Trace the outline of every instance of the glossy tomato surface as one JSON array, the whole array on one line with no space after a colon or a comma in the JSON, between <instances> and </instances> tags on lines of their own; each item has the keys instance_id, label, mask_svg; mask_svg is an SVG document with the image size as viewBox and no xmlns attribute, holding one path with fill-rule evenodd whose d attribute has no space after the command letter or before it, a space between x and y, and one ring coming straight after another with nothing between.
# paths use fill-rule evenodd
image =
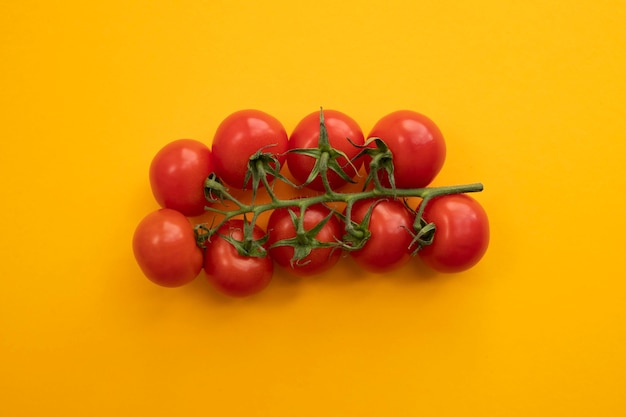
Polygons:
<instances>
[{"instance_id":1,"label":"glossy tomato surface","mask_svg":"<svg viewBox=\"0 0 626 417\"><path fill-rule=\"evenodd\" d=\"M341 157L337 160L349 177L354 178L362 164L362 158L354 162L354 168L347 163L358 154L360 149L351 144L350 141L358 145L364 145L364 136L357 122L344 113L334 110L324 110L323 112L330 145L346 154L348 158ZM289 149L304 148L317 148L320 131L320 112L315 112L308 115L299 122L290 136ZM293 153L289 153L287 157L287 163L289 170L300 185L307 180L315 164L315 159L309 156ZM333 191L348 183L335 172L328 172L328 178ZM319 191L324 189L322 179L318 177L306 187Z\"/></svg>"},{"instance_id":2,"label":"glossy tomato surface","mask_svg":"<svg viewBox=\"0 0 626 417\"><path fill-rule=\"evenodd\" d=\"M238 253L237 249L223 237L229 237L240 242L244 240L244 220L234 219L227 222L219 228L217 232L206 245L204 269L207 274L207 279L219 292L232 297L243 297L252 295L261 291L270 283L273 272L273 263L271 258L267 255L263 257L242 255ZM255 226L252 235L253 239L261 239L265 234L261 227Z\"/></svg>"},{"instance_id":3,"label":"glossy tomato surface","mask_svg":"<svg viewBox=\"0 0 626 417\"><path fill-rule=\"evenodd\" d=\"M367 199L358 201L353 206L351 219L355 222L361 223L372 205L374 205L368 227L371 235L362 249L350 252L350 254L356 262L369 271L382 273L400 266L409 260L411 251L409 249L412 239L411 231L413 224L413 219L411 214L406 208L403 203L397 200L384 200Z\"/></svg>"},{"instance_id":4,"label":"glossy tomato surface","mask_svg":"<svg viewBox=\"0 0 626 417\"><path fill-rule=\"evenodd\" d=\"M250 157L262 148L264 152L275 154L282 167L286 158L284 154L288 148L288 136L282 124L275 117L262 111L252 109L236 111L223 120L218 127L214 136L212 147L216 175L228 185L243 190ZM249 183L244 186L249 187Z\"/></svg>"},{"instance_id":5,"label":"glossy tomato surface","mask_svg":"<svg viewBox=\"0 0 626 417\"><path fill-rule=\"evenodd\" d=\"M132 245L135 258L142 271L150 280L159 285L167 287L178 287L190 282L201 272L203 261L202 251L196 244L195 235L191 224L187 218L179 212L171 209L161 209L147 215L137 226L133 238Z\"/></svg>"},{"instance_id":6,"label":"glossy tomato surface","mask_svg":"<svg viewBox=\"0 0 626 417\"><path fill-rule=\"evenodd\" d=\"M327 270L337 263L342 252L335 247L328 247L314 248L306 257L293 262L294 252L293 246L282 246L270 247L279 241L296 237L296 228L289 213L290 209L299 217L301 212L298 207L275 209L270 216L268 224L270 255L280 266L289 270L295 274L303 276L317 274ZM316 234L306 239L310 241L311 238L324 243L334 243L341 239L343 231L342 222L333 214ZM304 213L303 226L305 231L310 231L325 220L331 214L330 210L322 205L314 205L307 208Z\"/></svg>"},{"instance_id":7,"label":"glossy tomato surface","mask_svg":"<svg viewBox=\"0 0 626 417\"><path fill-rule=\"evenodd\" d=\"M396 188L419 188L428 186L440 171L445 161L446 147L442 133L436 124L425 115L410 110L401 110L390 113L379 120L371 130L369 137L378 137L385 142L393 154L394 174ZM389 186L387 174L379 174L382 184ZM369 173L369 158L365 158L366 169Z\"/></svg>"},{"instance_id":8,"label":"glossy tomato surface","mask_svg":"<svg viewBox=\"0 0 626 417\"><path fill-rule=\"evenodd\" d=\"M482 258L488 247L490 235L488 217L482 206L473 198L464 194L458 194L438 197L428 202L423 213L423 217L426 222L433 222L436 227L433 243L422 248L418 253L423 262L434 270L441 272L459 272L471 268Z\"/></svg>"},{"instance_id":9,"label":"glossy tomato surface","mask_svg":"<svg viewBox=\"0 0 626 417\"><path fill-rule=\"evenodd\" d=\"M181 139L167 144L156 154L151 163L149 175L152 192L156 200L161 207L173 209L179 211L186 216L197 216L202 214L207 203L204 194L204 182L207 177L214 169L211 151L208 146L198 141L190 139Z\"/></svg>"}]
</instances>

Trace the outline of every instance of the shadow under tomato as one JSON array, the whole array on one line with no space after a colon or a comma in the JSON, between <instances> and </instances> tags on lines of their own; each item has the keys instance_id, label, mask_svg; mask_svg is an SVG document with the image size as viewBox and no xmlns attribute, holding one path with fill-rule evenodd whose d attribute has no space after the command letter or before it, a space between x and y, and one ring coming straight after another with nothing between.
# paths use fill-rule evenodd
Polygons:
<instances>
[{"instance_id":1,"label":"shadow under tomato","mask_svg":"<svg viewBox=\"0 0 626 417\"><path fill-rule=\"evenodd\" d=\"M290 302L297 297L301 287L296 277L285 276L285 272L275 269L272 279L266 288L255 294L244 297L233 297L221 293L208 282L206 273L203 270L198 277L191 283L184 287L186 292L189 297L199 300L203 304L214 306L238 306L242 304L250 305L259 304L282 304Z\"/></svg>"},{"instance_id":2,"label":"shadow under tomato","mask_svg":"<svg viewBox=\"0 0 626 417\"><path fill-rule=\"evenodd\" d=\"M275 264L272 280L266 288L257 294L242 298L232 297L219 293L208 281L204 271L191 283L180 289L188 298L197 300L200 304L215 307L235 307L243 305L252 306L270 305L283 307L287 304L293 303L301 296L309 291L316 291L315 286L324 291L350 292L352 288L355 292L364 291L368 288L373 292L380 285L404 288L408 290L420 292L420 288L428 292L445 285L451 280L459 278L457 274L444 274L436 272L428 267L417 257L413 257L405 264L400 267L384 273L374 273L365 270L348 255L344 254L338 262L331 269L316 275L306 276L298 276Z\"/></svg>"},{"instance_id":3,"label":"shadow under tomato","mask_svg":"<svg viewBox=\"0 0 626 417\"><path fill-rule=\"evenodd\" d=\"M419 256L412 256L411 258L404 267L407 269L407 275L410 275L411 279L415 280L424 281L428 281L436 279L441 279L446 276L446 274L442 274L430 268L422 262Z\"/></svg>"}]
</instances>

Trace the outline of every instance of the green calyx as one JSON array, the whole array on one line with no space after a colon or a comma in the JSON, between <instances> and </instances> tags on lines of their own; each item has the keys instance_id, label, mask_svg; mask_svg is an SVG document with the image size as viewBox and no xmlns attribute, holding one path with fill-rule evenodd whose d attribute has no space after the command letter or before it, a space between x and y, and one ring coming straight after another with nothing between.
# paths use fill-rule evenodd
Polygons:
<instances>
[{"instance_id":1,"label":"green calyx","mask_svg":"<svg viewBox=\"0 0 626 417\"><path fill-rule=\"evenodd\" d=\"M204 186L204 191L205 199L210 203L212 203L224 200L226 197L227 192L227 188L223 184L221 180L213 173L206 178Z\"/></svg>"},{"instance_id":2,"label":"green calyx","mask_svg":"<svg viewBox=\"0 0 626 417\"><path fill-rule=\"evenodd\" d=\"M422 217L416 219L416 223L419 223L419 227L414 225L414 230L410 233L414 236L408 248L414 248L412 254L414 255L425 246L427 246L433 243L436 230L436 225L433 223L427 223Z\"/></svg>"},{"instance_id":3,"label":"green calyx","mask_svg":"<svg viewBox=\"0 0 626 417\"><path fill-rule=\"evenodd\" d=\"M244 218L243 240L238 240L229 235L220 234L221 237L235 247L239 255L251 257L264 257L268 254L265 245L269 239L269 235L265 235L259 239L253 239L253 234L254 224L249 222Z\"/></svg>"},{"instance_id":4,"label":"green calyx","mask_svg":"<svg viewBox=\"0 0 626 417\"><path fill-rule=\"evenodd\" d=\"M243 185L247 185L251 180L252 197L252 201L254 201L259 187L261 184L269 191L273 191L273 182L278 179L295 187L287 178L280 173L281 166L280 162L275 154L264 151L270 149L272 145L259 150L250 157ZM276 198L273 192L269 193L272 198Z\"/></svg>"},{"instance_id":5,"label":"green calyx","mask_svg":"<svg viewBox=\"0 0 626 417\"><path fill-rule=\"evenodd\" d=\"M331 171L334 172L345 181L351 183L357 183L346 172L339 162L340 158L348 161L348 165L352 167L354 173L356 168L345 153L332 147L329 142L328 133L324 120L323 110L320 110L320 132L317 148L303 148L293 149L287 152L305 155L315 159L315 163L308 177L304 183L298 186L299 189L307 186L317 178L321 177L326 191L330 193L334 192L328 183L327 173Z\"/></svg>"},{"instance_id":6,"label":"green calyx","mask_svg":"<svg viewBox=\"0 0 626 417\"><path fill-rule=\"evenodd\" d=\"M375 207L379 202L384 201L384 199L380 199L371 204L365 214L361 222L357 223L351 219L351 215L352 201L347 204L346 215L340 215L345 224L346 232L343 237L343 242L347 249L352 251L361 249L369 239L371 235L369 228L372 213Z\"/></svg>"},{"instance_id":7,"label":"green calyx","mask_svg":"<svg viewBox=\"0 0 626 417\"><path fill-rule=\"evenodd\" d=\"M293 209L288 209L289 214L296 231L296 235L292 238L280 240L272 244L271 248L283 246L289 246L293 248L294 252L291 262L292 265L304 265L308 261L303 261L314 249L327 248L340 248L342 243L336 242L324 242L320 241L316 238L319 233L335 214L332 210L324 219L307 231L304 226L304 210L298 216Z\"/></svg>"},{"instance_id":8,"label":"green calyx","mask_svg":"<svg viewBox=\"0 0 626 417\"><path fill-rule=\"evenodd\" d=\"M379 173L383 171L386 173L391 189L395 189L394 169L393 160L393 156L391 151L382 139L374 137L368 139L363 146L357 146L363 149L355 156L354 160L355 160L365 155L371 156L371 160L369 166L369 173L365 180L363 188L365 190L373 181L376 187L380 188L382 187L379 181ZM371 142L375 144L375 148L370 146Z\"/></svg>"},{"instance_id":9,"label":"green calyx","mask_svg":"<svg viewBox=\"0 0 626 417\"><path fill-rule=\"evenodd\" d=\"M259 239L253 239L254 223L248 222L244 215L243 240L236 239L229 234L219 233L219 227L209 227L201 223L195 227L196 243L200 248L205 249L215 235L219 236L231 244L241 256L256 257L264 257L268 254L265 247L270 235L265 235Z\"/></svg>"}]
</instances>

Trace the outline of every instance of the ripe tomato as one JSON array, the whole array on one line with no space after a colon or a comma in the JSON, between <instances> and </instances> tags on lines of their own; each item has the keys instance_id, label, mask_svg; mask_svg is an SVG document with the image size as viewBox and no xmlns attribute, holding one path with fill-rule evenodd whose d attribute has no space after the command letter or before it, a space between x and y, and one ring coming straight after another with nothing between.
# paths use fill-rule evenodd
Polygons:
<instances>
[{"instance_id":1,"label":"ripe tomato","mask_svg":"<svg viewBox=\"0 0 626 417\"><path fill-rule=\"evenodd\" d=\"M409 260L411 252L409 248L412 241L411 231L413 224L412 215L400 200L385 200L367 199L355 202L352 209L351 219L358 224L362 222L371 206L375 204L372 210L368 228L371 233L363 248L350 252L350 254L356 262L366 269L373 272L384 272L400 266Z\"/></svg>"},{"instance_id":2,"label":"ripe tomato","mask_svg":"<svg viewBox=\"0 0 626 417\"><path fill-rule=\"evenodd\" d=\"M419 188L429 185L441 169L445 161L446 149L445 143L442 133L434 122L427 117L417 112L406 110L392 112L385 116L377 122L371 131L369 137L378 137L385 142L393 154L394 174L396 188ZM386 173L379 173L379 177L384 185L389 186L389 182ZM365 158L366 171L369 172L369 158Z\"/></svg>"},{"instance_id":3,"label":"ripe tomato","mask_svg":"<svg viewBox=\"0 0 626 417\"><path fill-rule=\"evenodd\" d=\"M204 194L204 181L213 170L213 162L211 152L208 146L198 141L190 139L180 139L165 145L154 157L150 166L149 177L153 194L156 200L161 207L173 209L179 211L186 216L197 216L202 214L207 203Z\"/></svg>"},{"instance_id":4,"label":"ripe tomato","mask_svg":"<svg viewBox=\"0 0 626 417\"><path fill-rule=\"evenodd\" d=\"M323 112L330 145L334 148L344 152L350 160L359 153L360 149L351 144L350 141L358 145L364 145L364 137L361 129L355 121L345 114L334 110L324 110ZM315 112L308 115L297 124L289 139L289 149L304 148L317 148L320 132L320 112ZM289 170L297 181L304 183L314 167L315 159L309 156L290 152L287 156L287 163ZM337 161L350 178L354 178L362 164L362 158L353 163L356 170L349 165L349 160L340 156ZM335 190L348 183L336 173L328 170L328 177L331 188ZM320 176L306 186L314 190L323 191L324 187Z\"/></svg>"},{"instance_id":5,"label":"ripe tomato","mask_svg":"<svg viewBox=\"0 0 626 417\"><path fill-rule=\"evenodd\" d=\"M147 215L138 225L133 236L133 250L136 261L143 272L150 280L159 285L167 287L174 287L181 286L190 282L198 275L202 268L203 258L202 250L196 244L195 235L191 224L187 218L179 212L171 209L161 209Z\"/></svg>"},{"instance_id":6,"label":"ripe tomato","mask_svg":"<svg viewBox=\"0 0 626 417\"><path fill-rule=\"evenodd\" d=\"M243 297L252 295L261 291L270 283L273 272L273 263L271 258L267 255L263 257L242 255L238 253L237 249L228 241L224 237L240 242L244 240L244 221L239 219L234 219L228 221L218 229L217 234L212 236L206 247L204 268L207 274L208 281L221 293L235 297ZM253 239L257 240L262 238L266 235L260 227L255 225L252 234Z\"/></svg>"},{"instance_id":7,"label":"ripe tomato","mask_svg":"<svg viewBox=\"0 0 626 417\"><path fill-rule=\"evenodd\" d=\"M303 258L292 262L295 251L293 246L271 246L280 240L296 238L297 234L289 210L293 211L296 216L300 216L300 209L296 207L276 209L272 212L268 221L268 226L270 253L271 257L282 267L288 269L297 275L304 276L318 274L330 268L338 262L342 251L335 247L321 247L313 248L310 253ZM320 204L308 206L304 213L303 226L305 231L312 232L295 240L303 245L310 244L313 240L324 243L336 242L342 238L342 224L335 215L331 215L331 210ZM315 227L323 223L321 229L316 232Z\"/></svg>"},{"instance_id":8,"label":"ripe tomato","mask_svg":"<svg viewBox=\"0 0 626 417\"><path fill-rule=\"evenodd\" d=\"M483 256L487 249L489 241L489 226L486 212L478 202L466 194L456 194L437 197L428 202L423 213L423 217L426 222L433 222L436 226L433 243L422 248L418 254L425 264L438 272L458 272L468 269L476 264Z\"/></svg>"},{"instance_id":9,"label":"ripe tomato","mask_svg":"<svg viewBox=\"0 0 626 417\"><path fill-rule=\"evenodd\" d=\"M286 131L280 122L272 116L261 111L252 109L238 111L230 115L220 123L214 137L212 146L216 175L227 184L241 190L250 184L244 184L248 167L249 158L262 148L265 153L273 153L282 166L285 160L285 153L288 148L288 139Z\"/></svg>"}]
</instances>

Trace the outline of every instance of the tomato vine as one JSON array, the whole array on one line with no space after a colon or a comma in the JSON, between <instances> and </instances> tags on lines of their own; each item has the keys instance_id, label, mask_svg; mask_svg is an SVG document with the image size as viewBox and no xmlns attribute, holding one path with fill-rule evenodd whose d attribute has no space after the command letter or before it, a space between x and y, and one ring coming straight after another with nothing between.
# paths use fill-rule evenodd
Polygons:
<instances>
[{"instance_id":1,"label":"tomato vine","mask_svg":"<svg viewBox=\"0 0 626 417\"><path fill-rule=\"evenodd\" d=\"M293 261L297 262L309 254L312 249L322 246L331 246L348 252L361 249L369 239L367 220L359 225L352 220L352 207L358 201L365 200L404 199L412 197L422 198L421 204L416 212L416 219L410 232L413 237L413 254L432 242L437 225L424 221L423 213L429 201L440 196L464 193L480 192L484 189L481 183L448 186L413 188L396 188L393 179L393 156L383 140L377 137L370 138L362 145L353 145L362 149L349 163L364 155L370 156L369 172L361 192L343 192L334 190L328 179L329 172L334 172L347 182L356 182L345 172L345 166L341 166L338 160L347 157L345 153L330 146L327 129L324 120L324 111L320 110L319 140L317 148L296 148L286 152L301 154L315 159L314 167L304 184L296 185L280 173L279 156L271 152L271 145L259 150L250 158L246 174L246 181L252 178L252 203L245 203L238 200L215 174L208 175L204 185L205 198L211 203L232 203L237 207L228 211L209 205L204 209L224 217L217 225L198 224L195 228L197 242L200 247L205 247L207 241L229 220L243 216L247 224L254 225L262 213L279 209L298 208L299 215L292 214L292 220L299 237L308 234L308 243L291 239L277 241L272 246L291 246L295 247ZM344 214L332 210L330 215L337 215L343 220L346 232L342 239L332 243L315 241L313 234L304 230L302 224L306 210L313 205L327 205L331 203L345 203ZM275 194L273 181L279 180L299 189L320 177L325 191L318 195L288 199L281 199ZM251 238L252 226L243 229L245 246L234 243L239 252L251 256L266 256L267 251L259 249L268 239L255 240ZM271 202L256 204L255 198L260 186L264 187L270 197ZM379 179L383 171L391 186L385 186Z\"/></svg>"},{"instance_id":2,"label":"tomato vine","mask_svg":"<svg viewBox=\"0 0 626 417\"><path fill-rule=\"evenodd\" d=\"M271 281L275 263L300 276L317 274L331 268L345 252L366 270L382 273L400 265L415 255L427 266L439 272L459 272L474 266L485 253L489 239L489 224L484 208L466 194L483 191L482 183L434 187L429 185L444 164L446 148L443 136L434 122L420 113L404 110L393 112L380 119L367 137L353 119L337 110L320 111L301 119L289 137L278 119L259 110L241 110L230 115L218 126L211 148L199 141L183 139L172 142L161 149L153 159L150 169L150 183L154 197L162 208L146 216L138 226L133 237L133 249L138 265L148 278L159 285L174 287L191 282L204 268L208 281L221 293L238 297L248 296L263 290ZM304 188L315 191L304 196L284 198L280 191L284 185L298 193ZM362 167L366 174L361 189L343 186L362 182L355 179ZM212 223L197 223L195 216L213 212ZM263 213L270 213L266 231L259 224ZM292 177L284 175L286 165Z\"/></svg>"}]
</instances>

